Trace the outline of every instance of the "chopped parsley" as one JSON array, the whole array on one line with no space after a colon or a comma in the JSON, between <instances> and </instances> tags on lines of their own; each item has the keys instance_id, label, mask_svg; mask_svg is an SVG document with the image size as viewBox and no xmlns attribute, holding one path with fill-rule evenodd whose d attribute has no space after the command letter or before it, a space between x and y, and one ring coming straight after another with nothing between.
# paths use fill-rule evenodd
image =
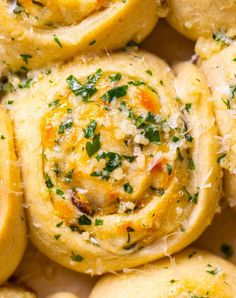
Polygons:
<instances>
[{"instance_id":1,"label":"chopped parsley","mask_svg":"<svg viewBox=\"0 0 236 298\"><path fill-rule=\"evenodd\" d=\"M83 215L80 216L77 220L78 224L83 225L91 225L91 223L92 223L90 218L83 214Z\"/></svg>"},{"instance_id":2,"label":"chopped parsley","mask_svg":"<svg viewBox=\"0 0 236 298\"><path fill-rule=\"evenodd\" d=\"M221 267L216 267L215 269L211 270L206 270L206 272L212 275L216 275L217 274L221 271ZM211 265L208 266L211 267Z\"/></svg>"},{"instance_id":3,"label":"chopped parsley","mask_svg":"<svg viewBox=\"0 0 236 298\"><path fill-rule=\"evenodd\" d=\"M51 180L51 179L47 173L45 176L45 183L48 189L50 189L54 187L54 185Z\"/></svg>"},{"instance_id":4,"label":"chopped parsley","mask_svg":"<svg viewBox=\"0 0 236 298\"><path fill-rule=\"evenodd\" d=\"M20 56L26 64L28 64L28 60L32 58L32 55L30 54L20 54Z\"/></svg>"},{"instance_id":5,"label":"chopped parsley","mask_svg":"<svg viewBox=\"0 0 236 298\"><path fill-rule=\"evenodd\" d=\"M107 161L105 166L102 171L96 171L91 173L91 176L96 177L100 177L105 180L108 180L110 177L110 173L120 166L121 166L122 162L122 156L117 153L112 152L108 152L108 153L103 152L103 153L97 156L97 160L104 159L108 160Z\"/></svg>"},{"instance_id":6,"label":"chopped parsley","mask_svg":"<svg viewBox=\"0 0 236 298\"><path fill-rule=\"evenodd\" d=\"M57 229L58 228L62 226L64 222L62 221L56 224Z\"/></svg>"},{"instance_id":7,"label":"chopped parsley","mask_svg":"<svg viewBox=\"0 0 236 298\"><path fill-rule=\"evenodd\" d=\"M190 159L189 164L189 169L191 170L195 170L195 164L193 159Z\"/></svg>"},{"instance_id":8,"label":"chopped parsley","mask_svg":"<svg viewBox=\"0 0 236 298\"><path fill-rule=\"evenodd\" d=\"M146 72L148 74L151 76L153 75L152 71L149 69L147 69Z\"/></svg>"},{"instance_id":9,"label":"chopped parsley","mask_svg":"<svg viewBox=\"0 0 236 298\"><path fill-rule=\"evenodd\" d=\"M84 258L78 254L75 254L72 250L71 255L71 257L72 261L77 262L82 262Z\"/></svg>"},{"instance_id":10,"label":"chopped parsley","mask_svg":"<svg viewBox=\"0 0 236 298\"><path fill-rule=\"evenodd\" d=\"M133 192L133 188L129 183L128 181L127 183L123 185L124 191L129 194L132 194Z\"/></svg>"},{"instance_id":11,"label":"chopped parsley","mask_svg":"<svg viewBox=\"0 0 236 298\"><path fill-rule=\"evenodd\" d=\"M72 169L68 171L65 176L64 181L67 183L71 183L72 182L73 172L74 174L74 169Z\"/></svg>"},{"instance_id":12,"label":"chopped parsley","mask_svg":"<svg viewBox=\"0 0 236 298\"><path fill-rule=\"evenodd\" d=\"M100 134L95 134L92 140L92 142L87 142L86 145L86 151L89 157L93 156L100 148L101 147L100 138Z\"/></svg>"},{"instance_id":13,"label":"chopped parsley","mask_svg":"<svg viewBox=\"0 0 236 298\"><path fill-rule=\"evenodd\" d=\"M87 78L87 82L84 84L81 83L72 75L69 76L66 81L71 91L77 96L81 96L83 101L86 102L88 102L89 98L97 92L97 88L95 86L98 81L101 77L103 72L101 71L103 70L99 69L92 75L91 75Z\"/></svg>"},{"instance_id":14,"label":"chopped parsley","mask_svg":"<svg viewBox=\"0 0 236 298\"><path fill-rule=\"evenodd\" d=\"M64 192L60 189L56 189L56 194L60 196L63 196L64 194Z\"/></svg>"},{"instance_id":15,"label":"chopped parsley","mask_svg":"<svg viewBox=\"0 0 236 298\"><path fill-rule=\"evenodd\" d=\"M109 81L111 82L115 82L120 81L122 77L120 73L117 73L114 75L109 76Z\"/></svg>"},{"instance_id":16,"label":"chopped parsley","mask_svg":"<svg viewBox=\"0 0 236 298\"><path fill-rule=\"evenodd\" d=\"M61 236L61 234L55 234L54 237L57 241Z\"/></svg>"},{"instance_id":17,"label":"chopped parsley","mask_svg":"<svg viewBox=\"0 0 236 298\"><path fill-rule=\"evenodd\" d=\"M55 42L59 45L60 48L62 48L62 45L59 39L56 35L57 34L53 34L53 38Z\"/></svg>"},{"instance_id":18,"label":"chopped parsley","mask_svg":"<svg viewBox=\"0 0 236 298\"><path fill-rule=\"evenodd\" d=\"M188 197L188 201L193 203L196 204L198 203L198 200L199 192L197 192L194 194L193 195L191 194L185 189L185 193L186 192Z\"/></svg>"},{"instance_id":19,"label":"chopped parsley","mask_svg":"<svg viewBox=\"0 0 236 298\"><path fill-rule=\"evenodd\" d=\"M192 103L186 103L185 105L185 109L188 113L189 115L192 107Z\"/></svg>"},{"instance_id":20,"label":"chopped parsley","mask_svg":"<svg viewBox=\"0 0 236 298\"><path fill-rule=\"evenodd\" d=\"M64 134L65 132L65 130L70 129L73 125L73 120L70 118L67 119L63 122L61 123L58 130L58 134Z\"/></svg>"},{"instance_id":21,"label":"chopped parsley","mask_svg":"<svg viewBox=\"0 0 236 298\"><path fill-rule=\"evenodd\" d=\"M91 121L88 126L84 129L83 128L84 134L84 136L85 138L94 137L96 128L97 126L97 122L95 120L91 120Z\"/></svg>"},{"instance_id":22,"label":"chopped parsley","mask_svg":"<svg viewBox=\"0 0 236 298\"><path fill-rule=\"evenodd\" d=\"M166 165L168 175L170 176L172 173L172 166L169 164Z\"/></svg>"},{"instance_id":23,"label":"chopped parsley","mask_svg":"<svg viewBox=\"0 0 236 298\"><path fill-rule=\"evenodd\" d=\"M95 219L95 226L99 226L103 225L104 221L105 220L99 219Z\"/></svg>"},{"instance_id":24,"label":"chopped parsley","mask_svg":"<svg viewBox=\"0 0 236 298\"><path fill-rule=\"evenodd\" d=\"M50 103L49 103L48 107L55 107L59 105L60 101L59 99L58 99L54 101Z\"/></svg>"},{"instance_id":25,"label":"chopped parsley","mask_svg":"<svg viewBox=\"0 0 236 298\"><path fill-rule=\"evenodd\" d=\"M126 96L128 89L128 85L124 85L122 86L113 88L108 91L101 97L105 102L109 102L110 103L114 100L118 98Z\"/></svg>"}]
</instances>

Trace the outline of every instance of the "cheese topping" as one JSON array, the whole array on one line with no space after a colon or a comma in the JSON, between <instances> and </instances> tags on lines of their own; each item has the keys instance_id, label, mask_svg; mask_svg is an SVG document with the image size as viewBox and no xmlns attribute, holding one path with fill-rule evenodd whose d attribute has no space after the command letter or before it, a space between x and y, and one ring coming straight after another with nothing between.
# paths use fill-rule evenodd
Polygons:
<instances>
[{"instance_id":1,"label":"cheese topping","mask_svg":"<svg viewBox=\"0 0 236 298\"><path fill-rule=\"evenodd\" d=\"M130 77L116 73L110 73L100 69L86 78L76 78L73 74L67 77L65 89L62 93L58 93L54 100L48 105L48 110L41 122L45 183L57 213L71 230L81 233L89 232L89 241L96 245L103 246L102 240L111 239L111 243L106 249L119 253L140 248L152 242L161 236L171 232L183 230L182 222L187 213L191 211L192 205L197 203L198 190L188 190L185 186L191 172L194 168L194 163L191 157L191 148L193 140L181 113L171 114L165 109L161 108L160 96L154 88L135 77ZM106 228L111 224L110 215L117 215L112 222L113 229ZM159 228L165 221L166 227L160 232ZM170 215L171 219L167 225L166 220Z\"/></svg>"}]
</instances>

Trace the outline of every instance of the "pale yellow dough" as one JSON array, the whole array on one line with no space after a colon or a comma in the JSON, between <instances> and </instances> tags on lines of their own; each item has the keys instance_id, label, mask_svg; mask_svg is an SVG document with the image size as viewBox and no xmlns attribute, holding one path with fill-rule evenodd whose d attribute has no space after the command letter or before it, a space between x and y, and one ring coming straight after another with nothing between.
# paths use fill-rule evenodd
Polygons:
<instances>
[{"instance_id":1,"label":"pale yellow dough","mask_svg":"<svg viewBox=\"0 0 236 298\"><path fill-rule=\"evenodd\" d=\"M22 205L22 191L20 183L20 173L19 166L15 152L14 146L12 125L9 117L5 111L0 107L0 284L2 284L14 271L19 263L24 251L26 244L26 228Z\"/></svg>"},{"instance_id":2,"label":"pale yellow dough","mask_svg":"<svg viewBox=\"0 0 236 298\"><path fill-rule=\"evenodd\" d=\"M32 241L42 252L55 261L74 270L91 274L99 274L113 270L119 270L144 264L180 250L196 239L210 223L217 207L220 194L220 171L217 162L217 142L215 142L216 130L209 93L204 77L198 69L189 62L176 67L177 77L161 59L144 52L119 53L109 56L86 59L78 59L67 65L55 68L49 76L41 74L34 78L33 86L5 97L6 106L9 99L13 100L10 113L14 122L18 149L22 165L28 216ZM128 81L128 93L123 98L127 106L134 105L133 112L138 113L147 113L147 108L160 109L155 115L160 113L168 122L170 135L175 131L173 127L180 129L183 117L193 139L189 142L182 138L179 154L174 141L166 141L170 149L162 149L136 132L134 138L132 134L136 129L124 109L124 105L117 110L120 101L116 98L105 108L100 110L102 94L111 87L123 84ZM84 130L91 119L96 119L101 136L101 147L103 151L112 151L129 156L133 151L123 141L127 136L136 144L143 142L143 153L150 152L155 154L145 155L136 148L137 161L122 161L122 169L116 169L107 180L91 175L92 171L106 163L101 159L98 165L95 156L88 158L85 149ZM72 75L82 82L97 71L97 76L100 68L103 73L96 86L97 90L91 98L92 102L84 104L81 96L75 97L65 80ZM57 156L59 164L62 157L62 167L67 166L72 162L75 171L68 171L63 181L54 175L53 142L50 133L58 135L62 154ZM158 163L156 159L160 157L160 150L167 150L168 154L162 153L173 164L172 173L167 174L166 165L155 178L151 172ZM110 212L109 197L114 192L118 193L122 201L118 208ZM122 76L118 83L108 83L107 74L114 75L118 73ZM127 178L133 187L132 195L125 193L123 188ZM152 193L162 180L167 182L165 191ZM74 124L61 124L66 115L73 116ZM190 155L193 160L195 169L190 170ZM147 98L147 93L154 104L150 106ZM143 98L137 96L138 92L146 94ZM79 142L71 139L80 136ZM72 180L73 190L68 189ZM110 118L102 118L104 113ZM136 202L138 210L133 210ZM59 197L64 193L65 199ZM54 188L59 186L63 191Z\"/></svg>"},{"instance_id":3,"label":"pale yellow dough","mask_svg":"<svg viewBox=\"0 0 236 298\"><path fill-rule=\"evenodd\" d=\"M236 294L236 286L235 282L236 274L236 267L230 263L222 259L207 252L193 248L188 249L174 256L170 259L167 258L160 261L133 270L133 271L116 275L109 274L100 279L89 297L94 298L106 297L107 298L141 298L145 297L154 298L163 298L196 297L233 298Z\"/></svg>"},{"instance_id":4,"label":"pale yellow dough","mask_svg":"<svg viewBox=\"0 0 236 298\"><path fill-rule=\"evenodd\" d=\"M36 295L26 290L20 289L20 288L5 286L7 287L0 288L0 298L36 298Z\"/></svg>"},{"instance_id":5,"label":"pale yellow dough","mask_svg":"<svg viewBox=\"0 0 236 298\"><path fill-rule=\"evenodd\" d=\"M216 119L219 130L220 136L218 139L221 145L218 154L220 159L220 163L225 170L224 181L224 188L225 196L232 208L236 206L236 190L235 186L236 176L235 178L236 170L236 124L235 111L236 107L235 100L235 93L234 89L236 85L235 72L236 74L236 62L234 61L236 57L236 45L234 42L232 45L215 54L211 55L209 59L203 60L200 63L201 67L205 74L212 92L212 101L214 102Z\"/></svg>"},{"instance_id":6,"label":"pale yellow dough","mask_svg":"<svg viewBox=\"0 0 236 298\"><path fill-rule=\"evenodd\" d=\"M46 297L47 298L78 298L80 297L76 295L68 292L57 292L59 293L52 294Z\"/></svg>"},{"instance_id":7,"label":"pale yellow dough","mask_svg":"<svg viewBox=\"0 0 236 298\"><path fill-rule=\"evenodd\" d=\"M123 47L130 41L141 42L150 32L154 27L159 17L166 15L166 6L159 0L151 0L147 1L139 0L114 0L100 1L94 0L86 1L82 0L78 1L73 0L67 1L57 1L41 0L42 6L35 4L28 0L18 0L19 6L9 4L9 1L3 0L0 4L0 30L1 38L0 49L1 55L0 68L7 68L18 70L23 67L32 69L37 67L45 66L52 62L67 60L74 57L77 53L102 50L103 51L111 50ZM18 10L18 14L13 12Z\"/></svg>"},{"instance_id":8,"label":"pale yellow dough","mask_svg":"<svg viewBox=\"0 0 236 298\"><path fill-rule=\"evenodd\" d=\"M182 34L188 38L196 40L200 37L204 37L211 36L215 32L220 32L235 31L236 27L236 20L235 16L236 12L236 2L233 0L208 0L210 1L202 0L168 0L169 5L169 9L168 20L171 25Z\"/></svg>"}]
</instances>

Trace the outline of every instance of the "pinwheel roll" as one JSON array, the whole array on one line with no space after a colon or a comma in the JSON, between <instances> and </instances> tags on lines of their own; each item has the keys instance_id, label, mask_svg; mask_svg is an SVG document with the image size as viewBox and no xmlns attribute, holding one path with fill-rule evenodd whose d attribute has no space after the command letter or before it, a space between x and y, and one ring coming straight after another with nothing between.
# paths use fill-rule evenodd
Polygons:
<instances>
[{"instance_id":1,"label":"pinwheel roll","mask_svg":"<svg viewBox=\"0 0 236 298\"><path fill-rule=\"evenodd\" d=\"M19 167L15 153L14 148L12 125L8 116L0 107L0 284L2 284L13 272L16 268L23 254L26 243L26 234L25 221L22 209L22 192L20 184L20 174Z\"/></svg>"},{"instance_id":2,"label":"pinwheel roll","mask_svg":"<svg viewBox=\"0 0 236 298\"><path fill-rule=\"evenodd\" d=\"M235 32L236 26L236 21L235 17L236 9L236 5L235 1L229 0L222 1L220 0L211 0L207 1L203 0L171 0L168 2L170 11L169 10L168 20L171 25L177 30L188 38L196 40L200 37L205 37L213 35L216 39L220 37L224 32L231 31Z\"/></svg>"},{"instance_id":3,"label":"pinwheel roll","mask_svg":"<svg viewBox=\"0 0 236 298\"><path fill-rule=\"evenodd\" d=\"M236 192L235 188L236 174L236 122L235 113L236 105L235 101L236 95L236 80L235 76L236 70L236 46L234 42L232 46L227 47L207 60L203 60L201 63L201 67L206 75L209 85L212 91L212 97L214 104L216 117L220 135L219 140L221 144L221 147L218 153L218 162L225 170L224 189L226 198L228 199L231 206L236 206Z\"/></svg>"},{"instance_id":4,"label":"pinwheel roll","mask_svg":"<svg viewBox=\"0 0 236 298\"><path fill-rule=\"evenodd\" d=\"M72 269L83 272L99 274L111 270L117 270L142 264L162 257L167 253L172 253L181 249L198 237L211 220L216 208L219 195L219 166L217 162L217 144L215 140L216 132L211 104L208 100L209 92L202 74L192 65L187 63L178 67L178 75L176 79L169 67L160 59L143 52L134 53L118 53L108 57L98 57L85 62L78 59L71 63L55 70L49 75L41 75L35 79L31 88L22 90L6 98L6 102L12 98L11 114L14 121L20 157L22 163L28 214L32 240L41 251L54 260Z\"/></svg>"},{"instance_id":5,"label":"pinwheel roll","mask_svg":"<svg viewBox=\"0 0 236 298\"><path fill-rule=\"evenodd\" d=\"M3 287L1 288L0 289L0 298L36 298L36 296L32 293L28 291L19 288L13 287Z\"/></svg>"},{"instance_id":6,"label":"pinwheel roll","mask_svg":"<svg viewBox=\"0 0 236 298\"><path fill-rule=\"evenodd\" d=\"M236 266L222 259L207 252L193 248L189 248L170 259L164 259L155 263L117 275L108 275L101 278L91 293L90 298L110 297L119 298L131 298L135 297L140 298L146 297L155 298L169 297L173 298L186 297L198 297L231 298L236 296L236 287L235 283L236 273Z\"/></svg>"},{"instance_id":7,"label":"pinwheel roll","mask_svg":"<svg viewBox=\"0 0 236 298\"><path fill-rule=\"evenodd\" d=\"M1 64L5 65L11 69L17 70L21 68L31 68L40 67L49 63L68 59L74 56L76 53L85 51L110 50L123 47L131 41L134 44L141 41L148 35L155 25L159 17L166 15L166 7L165 2L158 0L151 0L147 1L139 0L91 0L87 1L81 0L62 0L58 1L46 0L33 1L29 0L20 0L14 1L2 0L0 3Z\"/></svg>"}]
</instances>

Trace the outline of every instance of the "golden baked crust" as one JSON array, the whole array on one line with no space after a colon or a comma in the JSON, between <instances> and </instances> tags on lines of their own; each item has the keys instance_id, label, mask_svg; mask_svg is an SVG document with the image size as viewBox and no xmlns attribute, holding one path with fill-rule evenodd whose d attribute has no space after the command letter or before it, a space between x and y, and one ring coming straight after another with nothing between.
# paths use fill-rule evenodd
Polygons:
<instances>
[{"instance_id":1,"label":"golden baked crust","mask_svg":"<svg viewBox=\"0 0 236 298\"><path fill-rule=\"evenodd\" d=\"M216 157L217 147L215 140L216 131L211 104L208 100L209 92L201 72L194 66L188 63L178 66L176 78L168 66L160 59L143 52L122 53L90 59L80 58L70 64L54 69L50 75L41 74L35 79L31 87L6 97L5 101L12 100L11 113L14 122L19 153L23 167L23 173L31 238L36 246L49 257L67 267L82 272L98 274L111 270L118 270L143 264L162 257L166 254L178 251L196 239L211 221L218 203L220 178Z\"/></svg>"},{"instance_id":2,"label":"golden baked crust","mask_svg":"<svg viewBox=\"0 0 236 298\"><path fill-rule=\"evenodd\" d=\"M215 108L215 113L220 135L219 140L221 144L221 147L218 153L218 163L225 169L224 186L225 196L228 200L231 206L235 206L236 204L235 176L236 170L236 138L235 99L236 81L235 77L236 69L236 64L235 60L236 56L236 46L234 42L232 45L225 48L217 53L210 56L210 58L201 62L201 66L206 76L212 92L212 98Z\"/></svg>"},{"instance_id":3,"label":"golden baked crust","mask_svg":"<svg viewBox=\"0 0 236 298\"><path fill-rule=\"evenodd\" d=\"M167 258L151 264L130 271L116 275L109 274L101 278L91 293L90 298L98 298L102 297L113 298L141 298L145 297L154 298L166 297L170 298L189 297L198 297L231 298L236 296L236 287L235 283L236 273L236 267L230 263L207 252L193 248L188 249L176 255L170 259Z\"/></svg>"},{"instance_id":4,"label":"golden baked crust","mask_svg":"<svg viewBox=\"0 0 236 298\"><path fill-rule=\"evenodd\" d=\"M26 244L26 232L25 221L22 209L22 192L20 184L20 173L14 149L13 134L11 121L5 111L0 106L0 284L2 284L13 272L16 268L23 254Z\"/></svg>"},{"instance_id":5,"label":"golden baked crust","mask_svg":"<svg viewBox=\"0 0 236 298\"><path fill-rule=\"evenodd\" d=\"M224 32L231 31L236 29L236 21L235 17L236 11L236 5L235 1L229 0L208 0L210 1L202 0L168 0L169 7L168 22L177 30L188 38L196 40L200 37L204 37L209 36L216 32Z\"/></svg>"},{"instance_id":6,"label":"golden baked crust","mask_svg":"<svg viewBox=\"0 0 236 298\"><path fill-rule=\"evenodd\" d=\"M0 67L7 67L11 69L17 70L23 67L32 69L32 68L44 66L52 62L66 60L73 57L77 53L100 50L105 51L124 47L129 41L140 42L148 35L155 25L159 16L165 16L166 10L161 1L153 0L146 1L140 0L91 0L87 1L81 0L54 1L50 0L33 1L27 0L19 0L12 5L11 1L4 0L0 2L0 8L1 60Z\"/></svg>"}]
</instances>

